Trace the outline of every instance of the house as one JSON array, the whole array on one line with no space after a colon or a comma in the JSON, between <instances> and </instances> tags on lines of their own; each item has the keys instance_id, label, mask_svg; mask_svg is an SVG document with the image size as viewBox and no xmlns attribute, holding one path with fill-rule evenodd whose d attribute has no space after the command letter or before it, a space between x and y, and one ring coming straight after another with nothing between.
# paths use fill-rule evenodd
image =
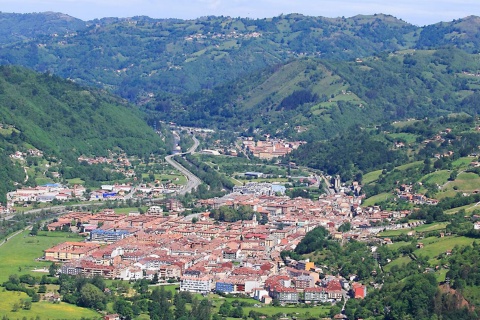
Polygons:
<instances>
[{"instance_id":1,"label":"house","mask_svg":"<svg viewBox=\"0 0 480 320\"><path fill-rule=\"evenodd\" d=\"M361 284L362 283L353 283L352 286L353 297L356 299L363 299L365 298L367 294L367 290L366 286Z\"/></svg>"}]
</instances>

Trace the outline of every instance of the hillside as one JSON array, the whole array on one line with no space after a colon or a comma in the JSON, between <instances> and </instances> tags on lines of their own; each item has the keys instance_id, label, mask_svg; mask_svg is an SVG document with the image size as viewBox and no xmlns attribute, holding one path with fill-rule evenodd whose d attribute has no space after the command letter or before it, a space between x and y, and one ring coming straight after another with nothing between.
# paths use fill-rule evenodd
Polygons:
<instances>
[{"instance_id":1,"label":"hillside","mask_svg":"<svg viewBox=\"0 0 480 320\"><path fill-rule=\"evenodd\" d=\"M128 19L111 18L78 23L77 32L68 32L64 26L58 26L55 33L51 28L38 28L44 36L32 39L30 25L25 30L25 38L30 40L18 44L18 36L12 36L11 45L4 45L0 54L0 64L22 65L42 72L47 71L84 83L99 85L135 102L144 102L152 95L161 96L165 93L176 94L212 88L269 66L304 56L313 56L332 59L351 59L385 51L392 51L412 47L415 43L415 33L419 28L388 15L360 16L349 18L338 18L310 17L297 14L291 14L267 19L253 19L210 16L193 20L165 19L153 19L146 17L135 17ZM18 20L31 20L39 17L23 14Z\"/></svg>"},{"instance_id":2,"label":"hillside","mask_svg":"<svg viewBox=\"0 0 480 320\"><path fill-rule=\"evenodd\" d=\"M44 36L53 36L56 34L68 34L86 27L86 23L81 20L64 14L51 12L26 14L6 13L0 13L0 44L5 44L31 40Z\"/></svg>"},{"instance_id":3,"label":"hillside","mask_svg":"<svg viewBox=\"0 0 480 320\"><path fill-rule=\"evenodd\" d=\"M405 50L390 54L382 54L353 61L338 61L303 58L268 68L223 86L186 96L179 100L158 99L146 105L150 112L158 112L160 117L191 125L216 126L224 129L233 128L238 131L253 132L253 128L261 128L261 133L289 136L311 141L328 138L354 125L364 125L408 118L436 117L454 112L478 113L477 93L480 84L477 75L480 70L480 63L475 56L456 49L440 49L436 50Z\"/></svg>"},{"instance_id":4,"label":"hillside","mask_svg":"<svg viewBox=\"0 0 480 320\"><path fill-rule=\"evenodd\" d=\"M61 159L66 166L73 166L78 163L77 158L81 154L98 156L107 155L109 150L124 150L127 154L140 156L165 152L165 144L146 123L141 114L119 99L104 92L85 88L73 83L48 74L39 74L19 68L2 66L0 70L0 147L2 151L2 178L6 176L6 180L2 179L2 191L12 187L11 180L22 183L24 178L23 169L14 164L8 157L16 151L24 152L29 149L37 149L43 152L47 158Z\"/></svg>"}]
</instances>

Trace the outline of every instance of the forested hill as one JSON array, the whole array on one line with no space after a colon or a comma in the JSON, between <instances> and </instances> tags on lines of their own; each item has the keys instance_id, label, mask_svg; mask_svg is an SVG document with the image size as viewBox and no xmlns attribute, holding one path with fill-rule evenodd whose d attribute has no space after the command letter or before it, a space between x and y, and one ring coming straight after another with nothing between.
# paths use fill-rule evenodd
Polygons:
<instances>
[{"instance_id":1,"label":"forested hill","mask_svg":"<svg viewBox=\"0 0 480 320\"><path fill-rule=\"evenodd\" d=\"M480 111L477 99L480 82L478 75L480 71L480 62L476 56L457 49L440 49L436 50L407 50L349 61L333 61L310 58L298 59L283 65L272 67L217 88L186 96L176 104L168 100L159 99L147 105L150 110L184 123L227 128L232 127L239 131L260 128L266 133L300 138L310 142L331 137L353 125L363 125L408 118L436 117L454 112L464 112L473 115Z\"/></svg>"},{"instance_id":2,"label":"forested hill","mask_svg":"<svg viewBox=\"0 0 480 320\"><path fill-rule=\"evenodd\" d=\"M107 93L85 88L66 80L47 74L39 74L21 68L1 66L0 71L0 123L4 129L1 136L3 147L10 148L2 152L12 153L16 147L24 145L30 145L50 155L67 160L71 159L75 160L80 154L93 155L107 155L108 151L120 148L129 154L147 155L153 152L160 152L165 149L162 141L146 123L139 112L133 109L119 99Z\"/></svg>"},{"instance_id":3,"label":"forested hill","mask_svg":"<svg viewBox=\"0 0 480 320\"><path fill-rule=\"evenodd\" d=\"M132 108L124 102L108 93L82 87L72 82L47 74L38 74L23 68L16 67L0 66L0 202L5 201L5 193L13 189L13 182L23 183L25 178L24 170L18 161L13 161L8 157L17 151L24 152L31 149L37 149L43 152L46 159L54 159L66 167L78 166L77 156L82 155L107 156L109 151L124 151L130 155L146 156L152 153L165 153L165 145L158 135L150 128L137 110Z\"/></svg>"},{"instance_id":4,"label":"forested hill","mask_svg":"<svg viewBox=\"0 0 480 320\"><path fill-rule=\"evenodd\" d=\"M380 53L415 48L435 48L440 45L451 44L471 52L477 50L476 31L479 23L475 17L421 28L387 15L356 16L348 18L334 18L314 17L292 14L265 19L252 19L209 16L193 20L165 19L153 19L146 17L135 17L127 19L111 18L84 22L59 14L18 15L0 14L10 27L3 32L4 44L0 53L0 64L23 65L41 72L47 71L80 82L104 87L132 101L142 103L150 99L153 94L158 97L167 94L191 93L203 89L210 89L267 67L305 56L334 60L350 60ZM6 40L10 34L10 45ZM19 37L26 40L19 43ZM76 27L76 32L70 31Z\"/></svg>"},{"instance_id":5,"label":"forested hill","mask_svg":"<svg viewBox=\"0 0 480 320\"><path fill-rule=\"evenodd\" d=\"M0 44L6 44L29 40L43 36L54 36L60 34L69 34L86 27L87 23L83 21L64 14L51 12L47 12L43 13L20 14L12 13L0 13Z\"/></svg>"}]
</instances>

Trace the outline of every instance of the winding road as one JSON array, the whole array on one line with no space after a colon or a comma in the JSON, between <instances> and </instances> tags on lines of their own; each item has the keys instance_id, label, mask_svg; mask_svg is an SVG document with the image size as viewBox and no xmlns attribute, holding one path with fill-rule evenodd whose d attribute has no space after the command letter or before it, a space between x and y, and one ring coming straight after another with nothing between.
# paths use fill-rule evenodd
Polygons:
<instances>
[{"instance_id":1,"label":"winding road","mask_svg":"<svg viewBox=\"0 0 480 320\"><path fill-rule=\"evenodd\" d=\"M184 195L190 192L195 189L201 184L201 180L196 176L172 158L176 155L193 154L199 145L199 141L192 134L192 138L195 144L189 149L186 152L172 155L165 156L165 161L186 176L187 180L187 185L176 193L180 195Z\"/></svg>"}]
</instances>

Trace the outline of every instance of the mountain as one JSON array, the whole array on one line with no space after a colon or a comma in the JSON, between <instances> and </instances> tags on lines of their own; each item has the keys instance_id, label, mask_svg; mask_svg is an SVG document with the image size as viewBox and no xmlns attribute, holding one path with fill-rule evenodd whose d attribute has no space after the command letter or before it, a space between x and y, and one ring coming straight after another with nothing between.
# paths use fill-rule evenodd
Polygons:
<instances>
[{"instance_id":1,"label":"mountain","mask_svg":"<svg viewBox=\"0 0 480 320\"><path fill-rule=\"evenodd\" d=\"M196 124L243 131L253 128L260 128L266 133L294 137L312 141L331 137L353 125L364 125L408 118L436 117L454 112L466 112L472 115L480 111L475 101L480 83L477 76L480 71L480 63L476 56L457 49L450 48L434 50L405 50L389 54L382 54L353 61L334 61L311 58L299 59L267 69L211 90L184 96L178 101L156 99L148 104L147 109L171 120L192 125Z\"/></svg>"},{"instance_id":2,"label":"mountain","mask_svg":"<svg viewBox=\"0 0 480 320\"><path fill-rule=\"evenodd\" d=\"M54 36L60 34L68 34L86 27L86 23L81 20L61 13L47 12L43 13L18 14L14 13L0 13L0 45L31 40L43 36Z\"/></svg>"},{"instance_id":3,"label":"mountain","mask_svg":"<svg viewBox=\"0 0 480 320\"><path fill-rule=\"evenodd\" d=\"M107 156L109 151L122 150L130 155L146 156L152 153L165 153L165 144L160 138L147 124L140 113L122 100L104 91L86 88L67 80L48 74L40 74L18 67L0 66L0 144L2 169L0 173L1 181L0 191L11 189L13 181L23 184L24 170L7 157L17 151L25 152L29 149L38 149L43 152L46 158L61 159L64 166L74 166L78 164L77 156L84 155Z\"/></svg>"},{"instance_id":4,"label":"mountain","mask_svg":"<svg viewBox=\"0 0 480 320\"><path fill-rule=\"evenodd\" d=\"M361 56L368 56L377 52L397 50L413 46L417 27L387 15L358 16L350 18L337 18L309 17L297 14L292 14L266 19L253 19L210 16L193 20L163 19L153 19L146 17L135 17L128 19L100 19L79 24L77 32L67 32L60 27L55 34L50 30L41 30L44 35L19 44L14 36L11 45L4 45L0 53L0 63L21 65L43 72L47 71L79 82L106 88L132 101L141 102L148 100L151 95L179 94L212 88L269 66L305 56L313 56L332 59L351 59Z\"/></svg>"},{"instance_id":5,"label":"mountain","mask_svg":"<svg viewBox=\"0 0 480 320\"><path fill-rule=\"evenodd\" d=\"M462 101L478 89L475 76L479 69L474 54L478 49L478 26L480 18L474 16L420 28L388 15L360 15L348 18L326 18L290 14L266 19L253 19L209 16L193 20L167 19L153 19L148 17L108 18L78 23L77 31L71 32L62 25L57 27L58 32L39 26L39 36L25 36L27 40L20 42L13 36L11 43L3 45L0 55L0 64L14 64L57 75L83 85L91 85L103 88L135 103L158 118L183 124L212 126L241 131L261 127L265 132L297 137L311 141L331 136L352 125L414 117L437 116L465 107L472 112L471 104ZM62 14L45 14L45 19L53 22L61 20ZM21 15L17 19L31 20L37 16Z\"/></svg>"}]
</instances>

